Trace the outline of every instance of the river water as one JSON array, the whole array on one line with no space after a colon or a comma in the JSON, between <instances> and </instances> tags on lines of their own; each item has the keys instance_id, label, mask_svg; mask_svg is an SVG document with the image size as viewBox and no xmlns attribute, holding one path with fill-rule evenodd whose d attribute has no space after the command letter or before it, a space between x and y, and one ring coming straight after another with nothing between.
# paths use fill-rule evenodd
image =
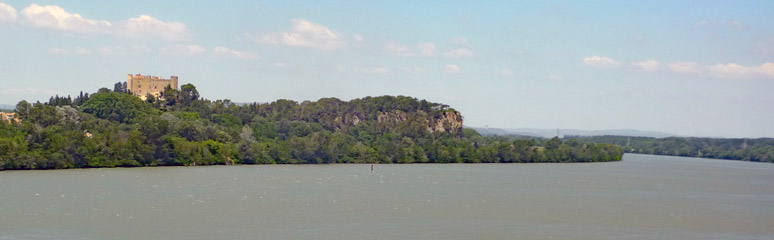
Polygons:
<instances>
[{"instance_id":1,"label":"river water","mask_svg":"<svg viewBox=\"0 0 774 240\"><path fill-rule=\"evenodd\" d=\"M0 240L21 239L774 239L774 164L627 154L622 162L558 164L440 164L376 165L372 173L369 165L263 165L59 170L47 171L0 171Z\"/></svg>"}]
</instances>

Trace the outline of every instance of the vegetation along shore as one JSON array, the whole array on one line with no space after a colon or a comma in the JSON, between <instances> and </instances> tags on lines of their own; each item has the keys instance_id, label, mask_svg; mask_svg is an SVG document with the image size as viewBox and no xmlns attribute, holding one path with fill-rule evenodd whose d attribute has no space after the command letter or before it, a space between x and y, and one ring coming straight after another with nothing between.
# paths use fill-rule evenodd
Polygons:
<instances>
[{"instance_id":1,"label":"vegetation along shore","mask_svg":"<svg viewBox=\"0 0 774 240\"><path fill-rule=\"evenodd\" d=\"M165 88L158 97L148 95L144 100L129 93L117 83L113 90L103 88L92 94L81 94L75 98L54 96L47 103L20 101L15 108L17 122L0 120L0 170L21 169L45 169L232 164L317 164L340 163L483 163L620 161L624 149L613 144L549 139L511 139L503 137L485 137L470 129L463 129L461 113L446 105L404 96L367 97L345 101L334 98L324 98L315 102L305 101L278 100L270 103L237 104L227 100L213 101L201 98L195 86L189 84L181 85L180 90Z\"/></svg>"}]
</instances>

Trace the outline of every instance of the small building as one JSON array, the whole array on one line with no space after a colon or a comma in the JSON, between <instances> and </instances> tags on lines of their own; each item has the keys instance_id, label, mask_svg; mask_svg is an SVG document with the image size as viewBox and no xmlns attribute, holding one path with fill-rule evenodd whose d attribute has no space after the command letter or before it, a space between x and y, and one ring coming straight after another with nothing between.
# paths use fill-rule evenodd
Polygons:
<instances>
[{"instance_id":1,"label":"small building","mask_svg":"<svg viewBox=\"0 0 774 240\"><path fill-rule=\"evenodd\" d=\"M16 118L15 113L13 112L0 112L0 120L5 121L6 121L9 123L19 123L20 121L20 119Z\"/></svg>"}]
</instances>

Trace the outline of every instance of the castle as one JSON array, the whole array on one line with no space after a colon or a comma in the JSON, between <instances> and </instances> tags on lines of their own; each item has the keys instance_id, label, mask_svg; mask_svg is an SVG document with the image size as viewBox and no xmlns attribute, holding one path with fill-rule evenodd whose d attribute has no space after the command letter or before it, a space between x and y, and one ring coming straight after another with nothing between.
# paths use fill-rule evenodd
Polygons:
<instances>
[{"instance_id":1,"label":"castle","mask_svg":"<svg viewBox=\"0 0 774 240\"><path fill-rule=\"evenodd\" d=\"M172 76L168 79L162 79L158 77L149 75L145 76L140 74L131 75L133 74L128 74L126 84L126 90L132 93L133 95L145 100L147 94L150 94L157 98L161 97L161 92L163 92L165 87L169 86L173 89L178 90L178 76Z\"/></svg>"}]
</instances>

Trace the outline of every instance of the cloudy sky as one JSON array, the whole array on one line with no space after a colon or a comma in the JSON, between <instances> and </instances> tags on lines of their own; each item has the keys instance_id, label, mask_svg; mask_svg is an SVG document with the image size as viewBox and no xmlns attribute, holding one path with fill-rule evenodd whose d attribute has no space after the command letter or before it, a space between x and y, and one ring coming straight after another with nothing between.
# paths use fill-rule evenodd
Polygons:
<instances>
[{"instance_id":1,"label":"cloudy sky","mask_svg":"<svg viewBox=\"0 0 774 240\"><path fill-rule=\"evenodd\" d=\"M467 126L510 128L573 128L590 130L627 128L660 131L692 136L745 137L774 137L774 1L392 1L231 1L215 3L194 1L4 1L0 7L0 104L14 104L22 99L30 101L45 100L53 94L75 95L81 90L92 92L125 80L128 73L162 76L178 75L182 83L194 83L205 98L249 102L268 102L283 98L299 101L331 97L347 100L366 96L403 95L445 103L463 112Z\"/></svg>"}]
</instances>

